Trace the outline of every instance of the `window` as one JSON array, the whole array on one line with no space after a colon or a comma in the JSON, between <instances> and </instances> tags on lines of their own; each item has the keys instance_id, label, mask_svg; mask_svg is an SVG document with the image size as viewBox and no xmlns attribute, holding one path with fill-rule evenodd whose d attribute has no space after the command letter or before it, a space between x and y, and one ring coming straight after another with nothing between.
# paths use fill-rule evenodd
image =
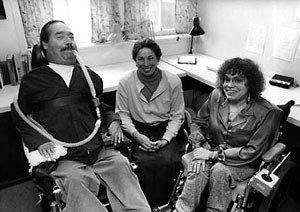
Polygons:
<instances>
[{"instance_id":1,"label":"window","mask_svg":"<svg viewBox=\"0 0 300 212\"><path fill-rule=\"evenodd\" d=\"M175 32L175 0L150 0L149 3L149 17L153 22L155 34L170 34Z\"/></svg>"},{"instance_id":2,"label":"window","mask_svg":"<svg viewBox=\"0 0 300 212\"><path fill-rule=\"evenodd\" d=\"M77 44L88 43L92 42L91 41L92 29L91 19L90 6L90 1L84 0L52 0L53 6L54 19L58 19L63 21L69 26L70 26L75 36L75 41L76 39Z\"/></svg>"},{"instance_id":3,"label":"window","mask_svg":"<svg viewBox=\"0 0 300 212\"><path fill-rule=\"evenodd\" d=\"M89 43L91 43L92 31L90 0L52 0L53 6L53 11L54 19L62 20L69 26L70 26L75 36L75 39L78 45L83 45ZM171 34L175 33L175 0L149 0L149 19L153 21L155 35ZM121 6L124 2L120 0L120 4Z\"/></svg>"},{"instance_id":4,"label":"window","mask_svg":"<svg viewBox=\"0 0 300 212\"><path fill-rule=\"evenodd\" d=\"M3 2L4 1L0 0L0 19L6 19L6 15L4 7Z\"/></svg>"}]
</instances>

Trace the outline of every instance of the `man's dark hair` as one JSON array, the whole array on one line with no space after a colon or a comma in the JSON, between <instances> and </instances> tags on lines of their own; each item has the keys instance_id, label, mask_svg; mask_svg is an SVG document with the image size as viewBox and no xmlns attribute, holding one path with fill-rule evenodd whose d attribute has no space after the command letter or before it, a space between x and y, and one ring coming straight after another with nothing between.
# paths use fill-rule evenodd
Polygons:
<instances>
[{"instance_id":1,"label":"man's dark hair","mask_svg":"<svg viewBox=\"0 0 300 212\"><path fill-rule=\"evenodd\" d=\"M44 24L41 30L40 35L40 44L42 51L44 54L45 55L46 55L45 50L43 46L43 42L48 42L49 40L50 33L49 28L52 24L59 23L61 23L66 24L63 21L59 20L52 20Z\"/></svg>"},{"instance_id":2,"label":"man's dark hair","mask_svg":"<svg viewBox=\"0 0 300 212\"><path fill-rule=\"evenodd\" d=\"M143 48L147 48L152 49L159 61L162 54L161 50L159 46L154 40L147 38L140 40L135 43L132 50L132 57L135 62L138 52Z\"/></svg>"}]
</instances>

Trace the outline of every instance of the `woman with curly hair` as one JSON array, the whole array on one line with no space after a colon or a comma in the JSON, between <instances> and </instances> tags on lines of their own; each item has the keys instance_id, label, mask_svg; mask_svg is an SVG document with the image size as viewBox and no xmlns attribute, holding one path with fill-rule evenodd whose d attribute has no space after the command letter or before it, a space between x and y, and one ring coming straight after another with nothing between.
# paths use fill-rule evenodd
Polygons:
<instances>
[{"instance_id":1,"label":"woman with curly hair","mask_svg":"<svg viewBox=\"0 0 300 212\"><path fill-rule=\"evenodd\" d=\"M247 179L255 173L260 163L262 154L267 150L275 139L278 131L282 112L283 111L260 96L264 88L264 78L259 66L249 59L233 58L224 62L218 71L218 77L216 89L210 95L208 99L201 108L191 127L192 131L189 137L192 143L197 143L202 145L195 145L191 159L188 163L188 175L183 190L176 203L176 211L181 212L194 211L196 207L200 204L200 197L205 187L208 186L209 194L206 206L206 211L221 211L226 212L231 201L232 191L238 183Z\"/></svg>"}]
</instances>

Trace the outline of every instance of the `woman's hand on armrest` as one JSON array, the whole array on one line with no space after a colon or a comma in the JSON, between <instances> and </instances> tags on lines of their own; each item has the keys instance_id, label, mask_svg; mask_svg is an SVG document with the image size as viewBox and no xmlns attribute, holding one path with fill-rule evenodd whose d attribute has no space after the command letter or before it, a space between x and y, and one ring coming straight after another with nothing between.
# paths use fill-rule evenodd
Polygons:
<instances>
[{"instance_id":1,"label":"woman's hand on armrest","mask_svg":"<svg viewBox=\"0 0 300 212\"><path fill-rule=\"evenodd\" d=\"M212 153L213 152L202 147L199 148L197 148L193 150L193 160L209 160Z\"/></svg>"}]
</instances>

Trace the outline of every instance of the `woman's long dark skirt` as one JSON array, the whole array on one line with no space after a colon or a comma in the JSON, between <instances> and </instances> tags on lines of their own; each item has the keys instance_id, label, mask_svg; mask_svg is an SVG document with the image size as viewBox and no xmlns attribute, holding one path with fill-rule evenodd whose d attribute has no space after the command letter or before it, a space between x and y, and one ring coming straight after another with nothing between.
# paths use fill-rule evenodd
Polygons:
<instances>
[{"instance_id":1,"label":"woman's long dark skirt","mask_svg":"<svg viewBox=\"0 0 300 212\"><path fill-rule=\"evenodd\" d=\"M184 153L186 143L186 139L183 132L183 129L180 129L176 137L172 139L170 143L166 146L159 150L155 152L148 152L144 151L139 148L139 143L133 140L132 151L132 159L136 161L138 167L136 171L142 189L151 207L159 206L167 203L173 189L174 184L179 172L182 167L181 161L181 157ZM134 123L138 131L142 134L146 135L150 140L155 141L161 139L165 131L167 126L167 122L154 126L150 126L146 124L137 122L135 121Z\"/></svg>"}]
</instances>

